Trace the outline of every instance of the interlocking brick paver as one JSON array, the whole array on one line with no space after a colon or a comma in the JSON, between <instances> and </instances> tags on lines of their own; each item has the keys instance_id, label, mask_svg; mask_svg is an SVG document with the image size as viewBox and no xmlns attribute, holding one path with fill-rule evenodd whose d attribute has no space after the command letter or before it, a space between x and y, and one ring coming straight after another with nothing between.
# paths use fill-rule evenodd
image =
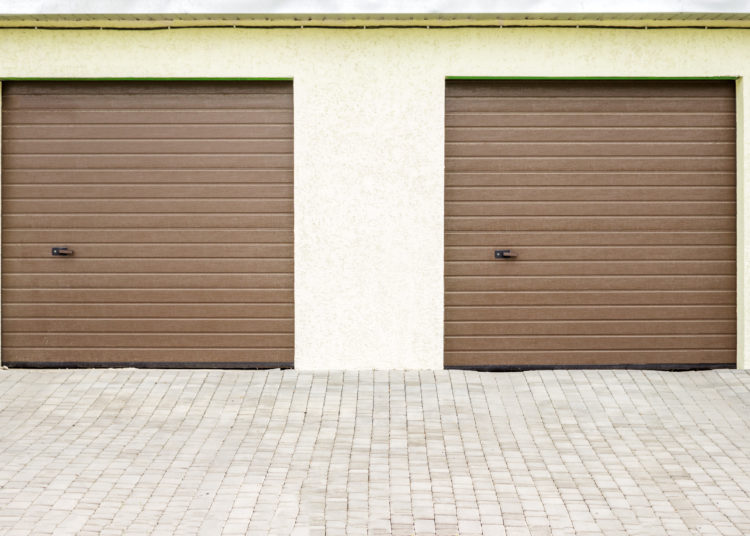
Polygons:
<instances>
[{"instance_id":1,"label":"interlocking brick paver","mask_svg":"<svg viewBox=\"0 0 750 536\"><path fill-rule=\"evenodd\" d=\"M0 534L276 534L280 535L387 534L519 534L748 534L750 530L750 453L744 449L750 436L750 373L730 370L673 373L649 371L552 371L498 374L457 371L383 371L341 372L161 370L0 370Z\"/></svg>"}]
</instances>

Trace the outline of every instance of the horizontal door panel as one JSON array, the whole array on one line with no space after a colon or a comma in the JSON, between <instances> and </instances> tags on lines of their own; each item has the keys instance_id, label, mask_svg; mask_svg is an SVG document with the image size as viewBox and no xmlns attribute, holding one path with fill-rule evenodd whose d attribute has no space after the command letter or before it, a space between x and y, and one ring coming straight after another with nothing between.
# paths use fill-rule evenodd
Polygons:
<instances>
[{"instance_id":1,"label":"horizontal door panel","mask_svg":"<svg viewBox=\"0 0 750 536\"><path fill-rule=\"evenodd\" d=\"M735 333L735 320L652 320L644 321L632 320L550 321L543 321L517 321L513 322L495 321L448 321L445 326L445 337L490 336L570 336L574 335L589 336L597 335L624 336L676 335L717 334L730 335Z\"/></svg>"},{"instance_id":2,"label":"horizontal door panel","mask_svg":"<svg viewBox=\"0 0 750 536\"><path fill-rule=\"evenodd\" d=\"M446 143L465 142L530 142L534 143L549 142L692 142L716 142L733 143L735 139L734 129L730 127L724 128L710 127L698 128L661 126L663 127L621 127L613 128L590 126L592 127L530 127L522 126L497 128L493 127L473 127L469 126L459 127L448 126L445 131Z\"/></svg>"},{"instance_id":3,"label":"horizontal door panel","mask_svg":"<svg viewBox=\"0 0 750 536\"><path fill-rule=\"evenodd\" d=\"M293 119L292 112L288 110L271 109L261 110L234 109L230 110L199 109L179 110L145 110L139 109L117 110L82 110L49 109L45 110L26 110L18 114L5 114L9 117L4 123L8 125L37 125L74 123L97 124L179 124L183 123L212 124L268 124L291 123Z\"/></svg>"},{"instance_id":4,"label":"horizontal door panel","mask_svg":"<svg viewBox=\"0 0 750 536\"><path fill-rule=\"evenodd\" d=\"M576 276L580 277L589 276L668 275L676 276L699 275L718 276L734 275L736 268L736 262L728 260L695 260L690 262L676 261L647 261L639 259L627 261L595 261L581 262L573 260L563 261L529 261L504 259L488 261L461 261L445 262L445 276ZM523 259L523 252L518 252L518 259Z\"/></svg>"},{"instance_id":5,"label":"horizontal door panel","mask_svg":"<svg viewBox=\"0 0 750 536\"><path fill-rule=\"evenodd\" d=\"M248 334L210 333L206 334L186 333L173 334L167 333L67 333L63 332L27 333L19 333L9 332L4 335L4 345L8 348L41 348L45 347L62 348L68 347L77 348L124 348L128 347L149 349L158 348L253 348L257 349L270 348L293 348L293 338L288 334Z\"/></svg>"},{"instance_id":6,"label":"horizontal door panel","mask_svg":"<svg viewBox=\"0 0 750 536\"><path fill-rule=\"evenodd\" d=\"M190 95L195 98L211 97L215 99L221 99L240 94L250 96L273 94L292 94L292 85L290 81L266 81L250 80L246 81L226 80L204 80L196 81L174 80L149 81L129 80L125 82L119 80L101 81L69 81L15 81L5 86L3 90L6 95L47 95L51 100L66 95L76 95L85 100L93 95L140 95L145 100L157 95Z\"/></svg>"},{"instance_id":7,"label":"horizontal door panel","mask_svg":"<svg viewBox=\"0 0 750 536\"><path fill-rule=\"evenodd\" d=\"M699 97L705 99L734 99L734 81L698 80L598 80L594 79L576 80L552 80L548 79L534 80L474 80L448 81L446 85L446 97L507 97L536 98L543 97L553 99L575 97L615 99L625 98L630 99L635 98L681 99Z\"/></svg>"},{"instance_id":8,"label":"horizontal door panel","mask_svg":"<svg viewBox=\"0 0 750 536\"><path fill-rule=\"evenodd\" d=\"M544 246L561 247L596 246L632 246L645 247L668 246L688 246L699 249L705 246L717 246L734 247L736 240L734 230L713 232L685 231L664 232L654 231L625 231L593 232L581 231L559 232L551 231L509 231L505 232L467 231L445 232L446 248L481 246L481 250L500 249L500 245L511 244L515 247L523 246L527 248Z\"/></svg>"},{"instance_id":9,"label":"horizontal door panel","mask_svg":"<svg viewBox=\"0 0 750 536\"><path fill-rule=\"evenodd\" d=\"M541 335L529 336L514 336L508 335L495 337L483 336L456 337L450 336L445 338L445 351L510 351L514 350L531 351L555 350L559 351L582 350L586 351L599 350L647 350L704 348L719 349L733 349L735 341L734 333L717 335L641 335L636 337L628 335L622 336L575 336L565 335L545 336Z\"/></svg>"},{"instance_id":10,"label":"horizontal door panel","mask_svg":"<svg viewBox=\"0 0 750 536\"><path fill-rule=\"evenodd\" d=\"M119 91L109 93L103 92L95 94L58 94L51 98L49 94L8 94L3 104L6 110L21 110L25 111L38 110L69 110L88 111L100 109L111 111L116 110L133 111L150 110L157 111L172 110L176 113L203 108L210 110L230 109L239 111L252 109L263 110L279 110L288 111L292 106L292 92L284 93L223 93L218 99L216 94L211 92L184 94L169 92L151 94L146 99L141 92L136 94Z\"/></svg>"},{"instance_id":11,"label":"horizontal door panel","mask_svg":"<svg viewBox=\"0 0 750 536\"><path fill-rule=\"evenodd\" d=\"M75 261L96 259L159 258L163 259L176 258L192 260L202 258L211 259L244 258L261 259L266 258L293 259L293 243L236 243L232 244L194 243L189 244L171 243L156 244L126 243L79 243L71 240L70 245L74 251ZM24 268L29 266L21 263L20 259L39 258L48 258L51 254L51 247L48 242L36 243L5 243L4 260L19 259L18 265Z\"/></svg>"},{"instance_id":12,"label":"horizontal door panel","mask_svg":"<svg viewBox=\"0 0 750 536\"><path fill-rule=\"evenodd\" d=\"M527 307L517 306L504 306L490 307L468 306L464 307L450 306L445 307L445 321L517 321L602 320L714 320L734 318L735 308L731 306L706 306L544 306Z\"/></svg>"},{"instance_id":13,"label":"horizontal door panel","mask_svg":"<svg viewBox=\"0 0 750 536\"><path fill-rule=\"evenodd\" d=\"M477 291L471 292L449 291L445 293L445 306L509 306L552 305L558 306L571 305L715 305L735 305L735 292L726 291L631 291L583 291L573 292L559 291L555 292L549 291L528 292L518 291Z\"/></svg>"},{"instance_id":14,"label":"horizontal door panel","mask_svg":"<svg viewBox=\"0 0 750 536\"><path fill-rule=\"evenodd\" d=\"M11 139L4 140L4 152L8 155L25 155L58 156L73 154L82 155L88 154L97 156L124 154L132 155L175 154L249 154L254 153L291 154L293 150L293 142L291 137L263 139L259 138L225 139L214 140L208 139L191 140L179 139L119 139L115 140L97 139L68 139L48 140L33 138Z\"/></svg>"},{"instance_id":15,"label":"horizontal door panel","mask_svg":"<svg viewBox=\"0 0 750 536\"><path fill-rule=\"evenodd\" d=\"M446 173L461 172L631 172L637 171L678 172L720 172L733 171L736 166L736 158L723 156L711 157L653 157L649 156L627 157L540 157L469 157L447 156L445 162ZM279 165L266 167L284 167L279 158Z\"/></svg>"},{"instance_id":16,"label":"horizontal door panel","mask_svg":"<svg viewBox=\"0 0 750 536\"><path fill-rule=\"evenodd\" d=\"M472 186L507 187L627 187L633 189L640 187L661 187L676 186L680 188L691 187L735 187L735 175L734 169L725 171L664 171L652 170L635 173L619 171L587 171L583 172L526 170L522 171L447 171L445 179L448 193L451 187Z\"/></svg>"},{"instance_id":17,"label":"horizontal door panel","mask_svg":"<svg viewBox=\"0 0 750 536\"><path fill-rule=\"evenodd\" d=\"M100 213L116 214L139 213L160 213L217 214L230 213L277 214L294 212L292 199L235 198L211 199L153 199L141 198L119 199L83 199L15 199L12 204L14 213L55 214L79 214Z\"/></svg>"},{"instance_id":18,"label":"horizontal door panel","mask_svg":"<svg viewBox=\"0 0 750 536\"><path fill-rule=\"evenodd\" d=\"M734 216L728 215L724 217L707 216L697 217L606 217L602 216L574 217L555 216L537 217L516 216L512 217L467 217L447 216L445 220L445 231L492 231L496 232L523 231L569 231L592 232L608 231L612 232L647 231L662 232L667 231L732 232L735 228Z\"/></svg>"},{"instance_id":19,"label":"horizontal door panel","mask_svg":"<svg viewBox=\"0 0 750 536\"><path fill-rule=\"evenodd\" d=\"M224 201L228 198L256 198L287 199L290 210L292 205L293 187L292 183L250 183L246 184L230 183L198 184L144 184L140 183L120 184L90 184L6 184L4 194L7 199L22 199L59 201L72 199L84 204L92 203L91 199L105 198L111 202L114 199L146 201L155 202L162 199L172 202L182 199L190 199L196 203L214 199ZM12 202L14 208L17 202Z\"/></svg>"},{"instance_id":20,"label":"horizontal door panel","mask_svg":"<svg viewBox=\"0 0 750 536\"><path fill-rule=\"evenodd\" d=\"M294 348L192 348L54 348L40 347L38 348L6 348L3 354L3 362L10 366L33 363L38 366L48 363L52 366L81 365L102 366L108 364L116 364L120 366L157 366L161 364L172 367L192 366L203 363L209 366L251 366L256 362L259 366L278 367L281 363L291 367L294 357Z\"/></svg>"},{"instance_id":21,"label":"horizontal door panel","mask_svg":"<svg viewBox=\"0 0 750 536\"><path fill-rule=\"evenodd\" d=\"M208 168L199 167L188 169L138 169L136 173L131 169L11 169L4 169L4 184L121 184L142 183L149 184L160 183L199 184L212 185L218 183L235 183L239 184L270 183L279 184L292 182L293 171L291 165L287 168L258 168L254 169Z\"/></svg>"},{"instance_id":22,"label":"horizontal door panel","mask_svg":"<svg viewBox=\"0 0 750 536\"><path fill-rule=\"evenodd\" d=\"M683 260L700 261L720 259L733 259L735 254L735 248L733 244L720 246L711 245L693 246L652 246L648 245L636 246L589 246L585 247L567 246L549 246L543 247L525 246L522 250L518 248L519 259L526 261L617 261L626 262L671 261ZM502 247L447 246L445 250L445 260L449 262L456 261L486 261L494 258L494 250ZM515 244L511 243L503 247L516 248Z\"/></svg>"},{"instance_id":23,"label":"horizontal door panel","mask_svg":"<svg viewBox=\"0 0 750 536\"><path fill-rule=\"evenodd\" d=\"M171 303L167 304L151 303L10 303L5 305L4 316L8 318L155 318L261 318L293 318L294 308L293 304L213 303Z\"/></svg>"},{"instance_id":24,"label":"horizontal door panel","mask_svg":"<svg viewBox=\"0 0 750 536\"><path fill-rule=\"evenodd\" d=\"M476 351L454 352L445 352L446 365L450 367L462 366L466 367L487 366L508 366L527 367L535 365L569 367L592 365L616 366L633 365L705 364L730 365L736 362L736 351L732 349L683 349L675 350L662 349L658 350L626 350L604 351L600 350L590 351L494 351L482 352Z\"/></svg>"},{"instance_id":25,"label":"horizontal door panel","mask_svg":"<svg viewBox=\"0 0 750 536\"><path fill-rule=\"evenodd\" d=\"M44 302L49 303L109 303L113 302L126 303L286 303L293 304L293 288L219 288L197 289L175 288L104 288L100 289L92 288L87 289L77 288L4 288L3 295L6 303Z\"/></svg>"},{"instance_id":26,"label":"horizontal door panel","mask_svg":"<svg viewBox=\"0 0 750 536\"><path fill-rule=\"evenodd\" d=\"M671 276L599 276L581 277L577 276L557 277L544 276L532 277L484 276L473 277L469 276L459 276L445 277L445 287L447 292L462 291L581 291L585 290L596 291L604 290L611 291L668 291L677 290L696 291L715 290L734 291L736 278L732 276L688 276L678 277Z\"/></svg>"},{"instance_id":27,"label":"horizontal door panel","mask_svg":"<svg viewBox=\"0 0 750 536\"><path fill-rule=\"evenodd\" d=\"M126 214L93 213L87 214L32 214L16 213L3 216L4 226L20 229L59 228L97 229L106 228L174 228L178 227L191 229L224 228L229 227L255 229L260 228L284 228L291 229L293 225L293 214L205 214L199 213L183 214L156 214L148 213Z\"/></svg>"},{"instance_id":28,"label":"horizontal door panel","mask_svg":"<svg viewBox=\"0 0 750 536\"><path fill-rule=\"evenodd\" d=\"M104 332L113 333L242 333L248 334L261 333L294 334L294 319L280 318L253 319L241 318L66 318L6 318L3 323L3 328L7 333L16 332L20 333L33 332L96 333Z\"/></svg>"},{"instance_id":29,"label":"horizontal door panel","mask_svg":"<svg viewBox=\"0 0 750 536\"><path fill-rule=\"evenodd\" d=\"M732 214L734 210L734 199L712 202L706 201L693 202L655 201L621 201L617 202L573 201L545 201L541 202L525 201L458 201L450 200L446 202L445 216L467 216L476 217L487 216L491 217L499 215L508 216L613 216L653 216L658 217L681 216L726 216L727 213ZM29 206L33 208L38 201L32 201ZM139 202L133 209L133 212L140 206ZM204 209L207 213L210 205ZM179 203L175 211L180 207Z\"/></svg>"},{"instance_id":30,"label":"horizontal door panel","mask_svg":"<svg viewBox=\"0 0 750 536\"><path fill-rule=\"evenodd\" d=\"M732 98L709 98L689 97L675 98L654 96L647 98L631 97L561 96L555 98L535 97L510 97L492 96L454 97L449 95L446 99L446 113L554 113L563 111L567 113L602 114L625 113L681 113L690 112L713 113L734 113L735 104Z\"/></svg>"},{"instance_id":31,"label":"horizontal door panel","mask_svg":"<svg viewBox=\"0 0 750 536\"><path fill-rule=\"evenodd\" d=\"M734 141L722 142L612 142L597 141L587 142L546 142L542 143L524 142L493 142L486 140L478 142L446 142L446 153L453 157L532 157L542 155L546 158L555 156L562 157L602 157L606 156L638 158L645 157L670 157L679 156L692 157L701 156L714 157L718 156L734 157L736 144Z\"/></svg>"},{"instance_id":32,"label":"horizontal door panel","mask_svg":"<svg viewBox=\"0 0 750 536\"><path fill-rule=\"evenodd\" d=\"M284 229L255 229L251 228L235 229L217 229L183 228L178 229L158 228L136 229L131 228L115 229L73 229L67 228L43 229L3 229L3 244L43 243L49 245L53 243L86 244L90 243L105 244L111 243L124 244L185 244L207 243L236 245L252 242L262 244L271 243L292 244L293 233L291 227Z\"/></svg>"},{"instance_id":33,"label":"horizontal door panel","mask_svg":"<svg viewBox=\"0 0 750 536\"><path fill-rule=\"evenodd\" d=\"M213 124L121 124L99 124L85 123L29 125L25 124L3 124L2 131L4 140L135 140L141 139L164 140L205 140L241 138L248 139L293 138L293 125L289 122L246 124L217 123Z\"/></svg>"},{"instance_id":34,"label":"horizontal door panel","mask_svg":"<svg viewBox=\"0 0 750 536\"><path fill-rule=\"evenodd\" d=\"M589 186L585 187L567 186L522 187L502 186L448 186L445 191L446 205L470 201L516 203L524 207L527 203L547 201L564 202L577 202L583 204L598 202L636 202L640 203L669 202L734 202L736 194L734 185L730 186L695 187L657 186L640 187L634 186Z\"/></svg>"},{"instance_id":35,"label":"horizontal door panel","mask_svg":"<svg viewBox=\"0 0 750 536\"><path fill-rule=\"evenodd\" d=\"M224 288L287 289L293 288L293 274L69 274L43 273L41 274L3 274L3 288L32 288L61 289L81 288L85 289L124 288L140 289L157 288L175 288L198 289Z\"/></svg>"},{"instance_id":36,"label":"horizontal door panel","mask_svg":"<svg viewBox=\"0 0 750 536\"><path fill-rule=\"evenodd\" d=\"M124 169L131 170L131 174L135 174L139 169L152 169L233 168L293 168L293 158L291 154L213 154L209 153L195 154L160 154L98 155L80 154L33 155L7 154L3 153L3 164L6 170L13 171L20 168L28 170L39 169Z\"/></svg>"},{"instance_id":37,"label":"horizontal door panel","mask_svg":"<svg viewBox=\"0 0 750 536\"><path fill-rule=\"evenodd\" d=\"M734 112L711 113L692 112L658 113L598 113L586 114L574 112L552 112L548 113L534 112L502 113L472 112L448 112L446 116L446 125L453 127L572 127L582 128L589 127L607 127L611 128L624 127L680 127L703 128L709 127L732 128L735 118ZM122 121L126 122L142 122L140 121Z\"/></svg>"},{"instance_id":38,"label":"horizontal door panel","mask_svg":"<svg viewBox=\"0 0 750 536\"><path fill-rule=\"evenodd\" d=\"M291 274L293 270L293 259L227 259L191 258L139 258L135 252L133 258L111 259L84 258L80 256L60 257L49 255L45 258L23 259L6 259L2 261L3 273L18 273L91 274L112 273L131 274L134 278L143 273L166 273L179 274L196 273L200 274L219 273L243 273L247 274L262 273L284 273Z\"/></svg>"}]
</instances>

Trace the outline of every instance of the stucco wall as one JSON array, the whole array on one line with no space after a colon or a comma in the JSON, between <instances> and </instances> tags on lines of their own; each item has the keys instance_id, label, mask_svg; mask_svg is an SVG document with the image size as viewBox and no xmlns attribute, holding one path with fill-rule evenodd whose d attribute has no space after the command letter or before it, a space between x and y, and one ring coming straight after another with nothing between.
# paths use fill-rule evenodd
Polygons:
<instances>
[{"instance_id":1,"label":"stucco wall","mask_svg":"<svg viewBox=\"0 0 750 536\"><path fill-rule=\"evenodd\" d=\"M0 78L19 77L289 77L294 79L295 119L295 236L296 366L301 369L344 368L442 368L443 266L443 119L445 76L648 77L744 76L750 69L750 32L743 30L664 30L526 29L276 30L226 29L139 31L104 31L0 30ZM743 232L747 204L738 199L738 304L743 304L748 272L744 252L748 239ZM745 365L745 315L738 311L739 365ZM740 184L750 148L739 127ZM744 124L750 118L741 103L749 88L740 83L738 116Z\"/></svg>"}]
</instances>

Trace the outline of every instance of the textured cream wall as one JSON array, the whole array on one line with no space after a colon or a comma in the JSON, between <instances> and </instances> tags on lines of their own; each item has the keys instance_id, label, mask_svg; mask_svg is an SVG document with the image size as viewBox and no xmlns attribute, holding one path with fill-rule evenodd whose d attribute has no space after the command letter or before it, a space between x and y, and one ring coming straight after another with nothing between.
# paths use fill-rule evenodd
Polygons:
<instances>
[{"instance_id":1,"label":"textured cream wall","mask_svg":"<svg viewBox=\"0 0 750 536\"><path fill-rule=\"evenodd\" d=\"M295 102L295 242L296 366L301 369L346 368L442 368L443 264L443 116L445 76L489 76L606 77L743 76L750 71L750 32L739 30L605 30L569 29L513 29L289 30L223 29L143 31L90 31L0 30L0 77L294 77ZM742 231L748 205L739 200L738 303L744 303L748 270L743 251L750 243ZM743 178L750 146L740 131L739 182ZM740 364L745 363L745 315L739 312ZM750 120L742 106L737 117ZM738 95L747 97L747 85Z\"/></svg>"}]
</instances>

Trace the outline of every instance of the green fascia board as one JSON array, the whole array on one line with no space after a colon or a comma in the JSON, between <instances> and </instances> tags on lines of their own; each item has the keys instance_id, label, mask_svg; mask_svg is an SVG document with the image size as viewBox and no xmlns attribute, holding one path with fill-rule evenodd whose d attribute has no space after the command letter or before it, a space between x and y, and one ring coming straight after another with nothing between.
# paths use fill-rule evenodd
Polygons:
<instances>
[{"instance_id":1,"label":"green fascia board","mask_svg":"<svg viewBox=\"0 0 750 536\"><path fill-rule=\"evenodd\" d=\"M739 76L701 76L669 77L648 76L640 77L631 77L625 76L621 77L615 76L574 76L570 77L560 76L447 76L445 80L736 80L740 78Z\"/></svg>"},{"instance_id":2,"label":"green fascia board","mask_svg":"<svg viewBox=\"0 0 750 536\"><path fill-rule=\"evenodd\" d=\"M0 81L293 81L293 77L0 77Z\"/></svg>"}]
</instances>

